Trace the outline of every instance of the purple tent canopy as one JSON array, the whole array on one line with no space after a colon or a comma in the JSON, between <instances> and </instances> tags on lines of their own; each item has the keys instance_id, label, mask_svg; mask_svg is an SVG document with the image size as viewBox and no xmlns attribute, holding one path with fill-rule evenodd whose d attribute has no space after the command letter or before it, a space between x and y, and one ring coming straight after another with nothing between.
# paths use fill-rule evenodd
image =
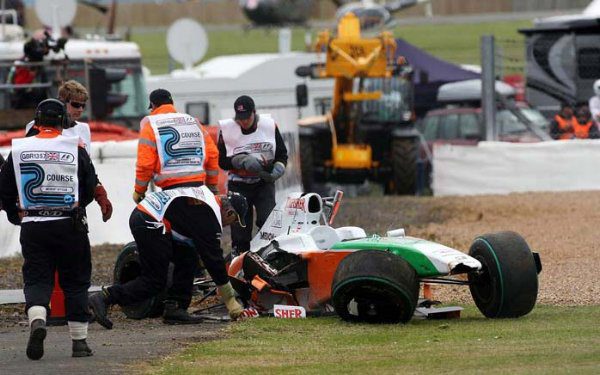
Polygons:
<instances>
[{"instance_id":1,"label":"purple tent canopy","mask_svg":"<svg viewBox=\"0 0 600 375\"><path fill-rule=\"evenodd\" d=\"M396 39L397 47L396 56L404 56L413 69L414 97L414 108L418 117L424 116L427 111L438 106L437 99L438 88L445 83L481 78L480 74L462 68L456 65L435 57L401 39Z\"/></svg>"},{"instance_id":2,"label":"purple tent canopy","mask_svg":"<svg viewBox=\"0 0 600 375\"><path fill-rule=\"evenodd\" d=\"M402 39L396 39L397 47L396 56L404 56L407 60L414 70L414 78L415 84L424 83L431 83L435 82L444 83L480 78L480 74L462 68L456 65L435 57L414 46ZM428 77L426 82L420 81L426 76Z\"/></svg>"}]
</instances>

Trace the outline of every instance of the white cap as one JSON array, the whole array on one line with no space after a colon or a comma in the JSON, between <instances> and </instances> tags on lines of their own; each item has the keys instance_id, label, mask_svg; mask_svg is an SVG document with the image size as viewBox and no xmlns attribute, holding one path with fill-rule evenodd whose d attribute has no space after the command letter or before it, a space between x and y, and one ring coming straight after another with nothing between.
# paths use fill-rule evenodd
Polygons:
<instances>
[{"instance_id":1,"label":"white cap","mask_svg":"<svg viewBox=\"0 0 600 375\"><path fill-rule=\"evenodd\" d=\"M593 89L595 94L596 95L600 97L600 79L599 79L595 81L593 85Z\"/></svg>"}]
</instances>

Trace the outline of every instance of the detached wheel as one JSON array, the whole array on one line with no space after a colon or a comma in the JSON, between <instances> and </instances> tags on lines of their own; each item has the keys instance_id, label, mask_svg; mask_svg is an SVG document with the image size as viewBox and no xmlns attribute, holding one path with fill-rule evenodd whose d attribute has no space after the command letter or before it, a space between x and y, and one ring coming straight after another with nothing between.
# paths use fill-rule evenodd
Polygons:
<instances>
[{"instance_id":1,"label":"detached wheel","mask_svg":"<svg viewBox=\"0 0 600 375\"><path fill-rule=\"evenodd\" d=\"M338 266L332 282L332 301L336 312L343 320L355 322L382 323L406 323L412 318L417 304L419 289L419 284L414 269L403 259L388 252L375 250L361 250L353 253L344 258Z\"/></svg>"},{"instance_id":2,"label":"detached wheel","mask_svg":"<svg viewBox=\"0 0 600 375\"><path fill-rule=\"evenodd\" d=\"M477 237L470 248L469 255L483 263L481 272L469 274L470 290L475 303L484 316L491 318L515 318L528 314L533 308L536 302L538 290L538 270L534 256L525 240L518 234L514 232L498 232Z\"/></svg>"},{"instance_id":3,"label":"detached wheel","mask_svg":"<svg viewBox=\"0 0 600 375\"><path fill-rule=\"evenodd\" d=\"M418 149L418 143L416 138L393 138L391 148L391 156L392 174L391 178L388 182L385 191L391 194L406 195L413 195L416 193L417 171Z\"/></svg>"},{"instance_id":4,"label":"detached wheel","mask_svg":"<svg viewBox=\"0 0 600 375\"><path fill-rule=\"evenodd\" d=\"M138 277L141 273L141 266L139 258L139 253L135 242L129 242L122 250L117 259L114 270L113 281L116 284L123 284ZM123 312L129 319L143 319L149 317L157 317L162 315L164 308L164 302L163 304L164 295L160 295L132 305L120 306Z\"/></svg>"}]
</instances>

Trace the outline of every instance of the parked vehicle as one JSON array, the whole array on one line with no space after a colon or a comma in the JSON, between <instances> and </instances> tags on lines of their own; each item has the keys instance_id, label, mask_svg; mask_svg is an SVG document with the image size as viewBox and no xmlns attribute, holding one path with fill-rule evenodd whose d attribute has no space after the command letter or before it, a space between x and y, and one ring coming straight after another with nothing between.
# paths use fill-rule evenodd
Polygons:
<instances>
[{"instance_id":1,"label":"parked vehicle","mask_svg":"<svg viewBox=\"0 0 600 375\"><path fill-rule=\"evenodd\" d=\"M441 86L438 93L438 102L445 104L445 107L428 111L417 127L422 135L420 150L420 157L424 164L425 185L429 186L432 167L431 161L434 144L470 145L474 146L486 139L486 131L481 104L481 83L478 79L468 81L452 83ZM499 141L524 143L548 140L549 122L539 110L530 107L527 103L513 101L516 90L507 84L500 82L496 82L496 91L499 98L496 114L496 130Z\"/></svg>"}]
</instances>

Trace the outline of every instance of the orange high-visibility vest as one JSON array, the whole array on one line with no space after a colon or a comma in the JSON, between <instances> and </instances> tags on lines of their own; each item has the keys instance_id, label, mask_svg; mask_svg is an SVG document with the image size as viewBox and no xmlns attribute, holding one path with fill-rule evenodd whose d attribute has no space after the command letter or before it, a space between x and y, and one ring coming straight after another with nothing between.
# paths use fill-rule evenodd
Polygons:
<instances>
[{"instance_id":1,"label":"orange high-visibility vest","mask_svg":"<svg viewBox=\"0 0 600 375\"><path fill-rule=\"evenodd\" d=\"M588 121L587 123L581 124L579 123L577 119L573 119L573 128L575 137L579 139L588 139L589 137L590 130L592 126L595 126L592 120Z\"/></svg>"},{"instance_id":2,"label":"orange high-visibility vest","mask_svg":"<svg viewBox=\"0 0 600 375\"><path fill-rule=\"evenodd\" d=\"M574 135L573 132L572 125L573 127L573 118L569 119L566 119L561 116L557 114L554 118L558 125L558 128L560 132L559 139L563 140L566 139L572 139Z\"/></svg>"}]
</instances>

